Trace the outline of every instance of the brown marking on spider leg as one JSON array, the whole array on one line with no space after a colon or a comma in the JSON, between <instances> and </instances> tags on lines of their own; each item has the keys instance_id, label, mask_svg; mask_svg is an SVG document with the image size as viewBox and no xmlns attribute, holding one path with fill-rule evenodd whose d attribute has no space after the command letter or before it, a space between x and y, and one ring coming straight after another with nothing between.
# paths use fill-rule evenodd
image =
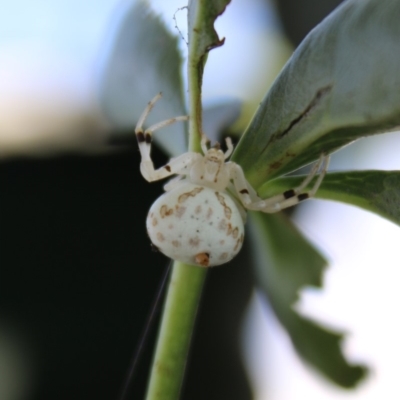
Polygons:
<instances>
[{"instance_id":1,"label":"brown marking on spider leg","mask_svg":"<svg viewBox=\"0 0 400 400\"><path fill-rule=\"evenodd\" d=\"M284 198L287 199L288 199L295 196L296 194L294 190L292 189L288 190L283 193Z\"/></svg>"},{"instance_id":2,"label":"brown marking on spider leg","mask_svg":"<svg viewBox=\"0 0 400 400\"><path fill-rule=\"evenodd\" d=\"M297 197L299 201L302 201L308 199L309 197L308 193L301 193L303 194L299 194Z\"/></svg>"},{"instance_id":3,"label":"brown marking on spider leg","mask_svg":"<svg viewBox=\"0 0 400 400\"><path fill-rule=\"evenodd\" d=\"M163 167L169 172L171 172L171 168L168 164Z\"/></svg>"},{"instance_id":4,"label":"brown marking on spider leg","mask_svg":"<svg viewBox=\"0 0 400 400\"><path fill-rule=\"evenodd\" d=\"M217 198L221 205L222 205L224 209L224 213L226 218L229 219L231 218L232 212L231 208L227 206L224 196L223 196L217 192L215 192Z\"/></svg>"},{"instance_id":5,"label":"brown marking on spider leg","mask_svg":"<svg viewBox=\"0 0 400 400\"><path fill-rule=\"evenodd\" d=\"M195 262L200 265L206 267L210 266L209 265L209 257L210 257L209 253L203 252L195 255Z\"/></svg>"},{"instance_id":6,"label":"brown marking on spider leg","mask_svg":"<svg viewBox=\"0 0 400 400\"><path fill-rule=\"evenodd\" d=\"M181 194L178 198L178 203L182 203L186 201L189 197L194 197L199 193L204 190L204 187L199 187L195 188L189 192L188 192Z\"/></svg>"},{"instance_id":7,"label":"brown marking on spider leg","mask_svg":"<svg viewBox=\"0 0 400 400\"><path fill-rule=\"evenodd\" d=\"M152 138L151 134L147 132L146 134L145 132L145 141L147 144L151 144L152 140Z\"/></svg>"},{"instance_id":8,"label":"brown marking on spider leg","mask_svg":"<svg viewBox=\"0 0 400 400\"><path fill-rule=\"evenodd\" d=\"M241 189L239 193L242 194L249 194L249 191L246 189L242 189L242 191Z\"/></svg>"},{"instance_id":9,"label":"brown marking on spider leg","mask_svg":"<svg viewBox=\"0 0 400 400\"><path fill-rule=\"evenodd\" d=\"M141 131L140 131L136 133L136 135L138 143L143 143L145 141L145 137L143 132Z\"/></svg>"}]
</instances>

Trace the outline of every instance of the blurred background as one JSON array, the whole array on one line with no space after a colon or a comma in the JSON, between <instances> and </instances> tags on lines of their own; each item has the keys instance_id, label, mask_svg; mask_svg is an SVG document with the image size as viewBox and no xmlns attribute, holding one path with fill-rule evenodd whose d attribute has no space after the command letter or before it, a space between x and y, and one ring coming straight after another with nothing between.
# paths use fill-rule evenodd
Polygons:
<instances>
[{"instance_id":1,"label":"blurred background","mask_svg":"<svg viewBox=\"0 0 400 400\"><path fill-rule=\"evenodd\" d=\"M138 173L140 160L133 135L125 135L122 143L110 145L110 139L120 128L117 121L111 122L101 110L104 103L104 73L120 23L135 1L109 0L0 1L0 277L0 400L93 399L117 399L130 361L168 260L151 251L143 223L149 206L162 191L162 183L148 184ZM397 304L400 300L397 284L400 277L397 249L400 238L399 227L376 216L342 204L312 200L295 209L294 221L330 260L323 291L305 290L298 308L301 313L349 333L343 347L351 361L368 363L372 370L369 378L353 391L346 392L330 384L298 359L287 337L264 300L254 291L252 274L246 266L246 247L232 265L209 271L196 330L183 399L256 399L263 400L399 398L396 369L400 354ZM334 0L233 0L216 25L220 36L227 38L224 46L210 53L204 80L204 98L207 105L223 97L243 102L242 115L232 130L242 131L279 70L309 30L341 2ZM355 143L333 156L330 169L400 169L396 143L400 144L399 133L391 133ZM186 10L177 11L185 2L153 0L149 2L173 34L186 36ZM154 328L130 392L131 399L143 398L156 332ZM156 148L153 153L157 166L166 161L166 155ZM187 50L184 39L178 39L183 55Z\"/></svg>"}]
</instances>

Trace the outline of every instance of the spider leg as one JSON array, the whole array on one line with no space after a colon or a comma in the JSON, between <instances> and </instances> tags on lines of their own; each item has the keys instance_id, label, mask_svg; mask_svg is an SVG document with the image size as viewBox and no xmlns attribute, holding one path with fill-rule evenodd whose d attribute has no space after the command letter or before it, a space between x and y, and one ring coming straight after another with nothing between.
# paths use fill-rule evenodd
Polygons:
<instances>
[{"instance_id":1,"label":"spider leg","mask_svg":"<svg viewBox=\"0 0 400 400\"><path fill-rule=\"evenodd\" d=\"M183 175L179 175L169 180L163 187L165 192L169 191L177 187L184 182L183 181L184 176Z\"/></svg>"},{"instance_id":2,"label":"spider leg","mask_svg":"<svg viewBox=\"0 0 400 400\"><path fill-rule=\"evenodd\" d=\"M227 137L225 140L227 146L227 150L224 155L224 159L227 160L225 159L229 158L233 151L234 147L232 143L232 141L230 137Z\"/></svg>"},{"instance_id":3,"label":"spider leg","mask_svg":"<svg viewBox=\"0 0 400 400\"><path fill-rule=\"evenodd\" d=\"M206 154L208 150L208 146L210 141L209 140L205 134L203 132L201 139L201 147L204 155L205 154Z\"/></svg>"},{"instance_id":4,"label":"spider leg","mask_svg":"<svg viewBox=\"0 0 400 400\"><path fill-rule=\"evenodd\" d=\"M241 167L236 164L232 167L231 174L237 195L247 209L269 213L273 213L295 205L302 201L314 196L320 185L326 173L329 160L329 156L322 154L320 158L300 185L293 189L288 190L283 193L264 200L260 199L245 177ZM310 191L303 192L304 189L320 171L318 177Z\"/></svg>"},{"instance_id":5,"label":"spider leg","mask_svg":"<svg viewBox=\"0 0 400 400\"><path fill-rule=\"evenodd\" d=\"M187 175L190 171L190 167L200 160L202 157L199 153L191 152L187 152L175 158L173 158L164 166L157 169L154 168L154 165L151 159L141 161L140 168L142 175L146 180L150 182L160 180L175 174L182 175Z\"/></svg>"},{"instance_id":6,"label":"spider leg","mask_svg":"<svg viewBox=\"0 0 400 400\"><path fill-rule=\"evenodd\" d=\"M237 164L233 162L227 162L226 165L229 169L230 177L232 179L235 191L240 200L247 209L250 205L255 204L262 201L262 199L258 197L257 193L254 189L246 179L243 171L241 167Z\"/></svg>"},{"instance_id":7,"label":"spider leg","mask_svg":"<svg viewBox=\"0 0 400 400\"><path fill-rule=\"evenodd\" d=\"M143 124L157 101L161 98L161 93L159 93L149 102L140 117L136 126L135 131L141 156L141 163L140 167L143 177L150 182L164 178L174 174L179 174L181 170L185 170L187 166L191 164L197 158L196 153L186 153L172 160L165 166L155 170L150 154L151 150L152 136L153 132L157 130L172 124L178 121L184 121L190 118L187 116L181 116L168 119L155 124L143 131Z\"/></svg>"},{"instance_id":8,"label":"spider leg","mask_svg":"<svg viewBox=\"0 0 400 400\"><path fill-rule=\"evenodd\" d=\"M301 184L296 188L288 190L283 193L264 200L263 202L257 205L257 209L263 212L270 213L278 212L279 211L295 205L314 196L322 182L323 179L327 171L329 160L329 155L321 154L321 157ZM303 190L317 174L320 171L315 183L309 191L303 192Z\"/></svg>"}]
</instances>

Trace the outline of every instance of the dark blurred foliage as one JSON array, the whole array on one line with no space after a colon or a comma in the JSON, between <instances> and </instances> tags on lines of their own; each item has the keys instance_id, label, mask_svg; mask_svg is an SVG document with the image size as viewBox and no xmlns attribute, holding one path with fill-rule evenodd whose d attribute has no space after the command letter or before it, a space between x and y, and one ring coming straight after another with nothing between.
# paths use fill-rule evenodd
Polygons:
<instances>
[{"instance_id":1,"label":"dark blurred foliage","mask_svg":"<svg viewBox=\"0 0 400 400\"><path fill-rule=\"evenodd\" d=\"M294 46L298 46L311 29L318 24L321 20L338 6L343 0L275 0L279 14L285 33Z\"/></svg>"},{"instance_id":2,"label":"dark blurred foliage","mask_svg":"<svg viewBox=\"0 0 400 400\"><path fill-rule=\"evenodd\" d=\"M145 231L145 219L148 207L162 191L161 183L149 184L139 174L139 154L136 150L119 154L91 157L68 156L42 160L17 160L0 164L0 222L1 226L0 247L1 256L0 319L18 328L31 346L35 376L34 390L26 400L117 399L130 361L168 261L161 255L152 252ZM242 315L251 291L249 272L239 261L235 266L216 268L209 272L196 330L184 398L197 399L251 398L238 350L238 335ZM156 337L157 319L131 388L130 398L139 399L143 397ZM166 160L159 152L154 151L157 165Z\"/></svg>"}]
</instances>

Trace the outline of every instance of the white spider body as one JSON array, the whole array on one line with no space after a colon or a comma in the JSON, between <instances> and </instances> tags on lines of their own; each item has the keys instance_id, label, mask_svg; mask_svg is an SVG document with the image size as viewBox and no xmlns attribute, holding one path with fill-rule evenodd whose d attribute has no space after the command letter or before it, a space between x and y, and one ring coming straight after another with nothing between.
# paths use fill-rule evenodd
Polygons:
<instances>
[{"instance_id":1,"label":"white spider body","mask_svg":"<svg viewBox=\"0 0 400 400\"><path fill-rule=\"evenodd\" d=\"M206 267L219 265L230 261L240 250L244 237L245 209L273 213L294 205L314 195L325 175L329 157L322 155L300 186L267 199L261 199L246 179L242 169L238 164L226 161L234 149L230 138L225 139L228 149L225 153L219 149L219 144L211 148L207 148L207 138L203 135L201 145L204 155L194 152L188 152L170 160L163 168L155 169L150 156L152 132L177 121L187 120L188 117L177 117L154 125L143 131L142 127L145 120L155 103L161 97L160 93L149 103L139 119L135 130L142 159L140 168L144 178L150 182L177 175L175 179L168 182L163 188L167 191L151 206L146 222L148 234L155 247L170 258L189 264ZM303 190L317 174L321 167L321 171L310 191L304 193ZM236 198L231 197L227 190L234 193Z\"/></svg>"},{"instance_id":2,"label":"white spider body","mask_svg":"<svg viewBox=\"0 0 400 400\"><path fill-rule=\"evenodd\" d=\"M146 221L147 231L152 242L162 253L175 260L205 267L218 265L230 261L241 249L244 237L244 222L236 204L227 193L201 185L184 181L164 194L155 201L151 207Z\"/></svg>"}]
</instances>

